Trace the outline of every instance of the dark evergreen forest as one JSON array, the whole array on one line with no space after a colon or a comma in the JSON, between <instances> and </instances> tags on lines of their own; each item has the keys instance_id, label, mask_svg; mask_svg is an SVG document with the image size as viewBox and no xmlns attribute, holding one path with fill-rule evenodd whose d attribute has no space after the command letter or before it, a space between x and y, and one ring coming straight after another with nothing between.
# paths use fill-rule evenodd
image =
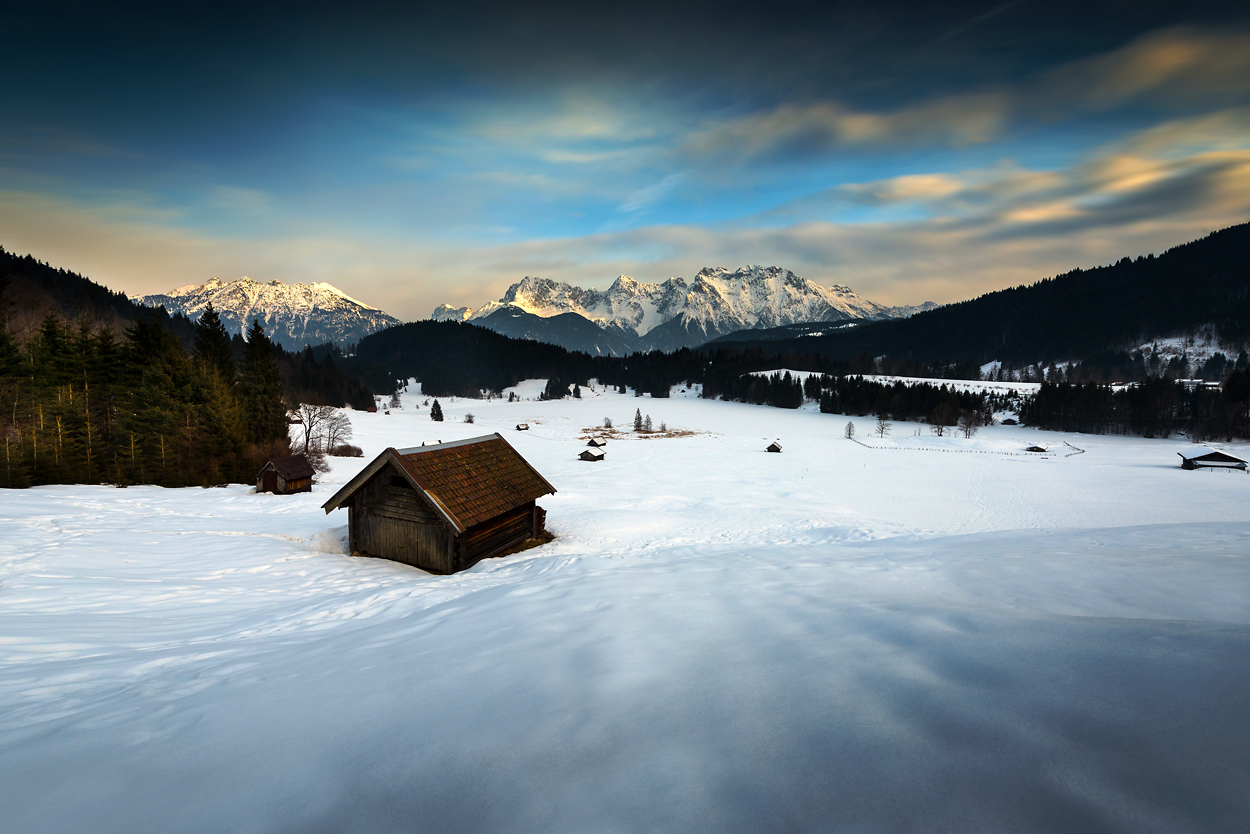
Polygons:
<instances>
[{"instance_id":1,"label":"dark evergreen forest","mask_svg":"<svg viewBox=\"0 0 1250 834\"><path fill-rule=\"evenodd\" d=\"M2 423L4 455L0 486L15 487L54 483L150 483L172 486L249 482L268 456L288 453L286 410L276 351L259 327L254 328L241 361L236 363L230 339L215 315L205 315L197 325L194 351L188 352L159 316L141 318L118 340L110 327L94 327L86 321L71 327L49 311L40 330L20 348L5 328L0 328L0 389L5 411Z\"/></svg>"}]
</instances>

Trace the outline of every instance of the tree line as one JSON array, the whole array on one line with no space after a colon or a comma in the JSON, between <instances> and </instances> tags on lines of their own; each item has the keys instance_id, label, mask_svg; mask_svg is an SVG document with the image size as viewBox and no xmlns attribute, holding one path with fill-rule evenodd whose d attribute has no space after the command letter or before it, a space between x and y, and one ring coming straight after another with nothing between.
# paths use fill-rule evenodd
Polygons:
<instances>
[{"instance_id":1,"label":"tree line","mask_svg":"<svg viewBox=\"0 0 1250 834\"><path fill-rule=\"evenodd\" d=\"M1044 383L1036 394L1021 404L1021 423L1043 429L1098 434L1128 434L1149 437L1165 437L1181 432L1199 441L1250 438L1250 370L1234 370L1220 387L1156 378L1125 386L1113 386L1090 383Z\"/></svg>"},{"instance_id":2,"label":"tree line","mask_svg":"<svg viewBox=\"0 0 1250 834\"><path fill-rule=\"evenodd\" d=\"M119 339L111 327L83 321L72 325L49 311L38 330L20 346L0 319L0 429L4 445L0 485L11 488L56 483L158 484L168 486L207 485L251 480L267 457L288 453L286 406L277 349L255 322L237 362L230 337L210 309L195 326L194 347L188 351L159 315L141 317Z\"/></svg>"}]
</instances>

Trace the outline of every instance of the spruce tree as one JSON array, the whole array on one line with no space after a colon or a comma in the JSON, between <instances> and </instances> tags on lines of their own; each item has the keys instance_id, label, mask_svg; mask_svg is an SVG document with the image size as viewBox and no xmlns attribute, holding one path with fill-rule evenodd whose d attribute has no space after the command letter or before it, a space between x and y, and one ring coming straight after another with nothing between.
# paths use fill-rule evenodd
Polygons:
<instances>
[{"instance_id":1,"label":"spruce tree","mask_svg":"<svg viewBox=\"0 0 1250 834\"><path fill-rule=\"evenodd\" d=\"M230 337L210 301L196 324L195 356L208 367L216 371L224 382L232 385L235 375L235 364Z\"/></svg>"},{"instance_id":2,"label":"spruce tree","mask_svg":"<svg viewBox=\"0 0 1250 834\"><path fill-rule=\"evenodd\" d=\"M633 430L640 433L643 429L643 420L640 409L636 409L636 412L633 423Z\"/></svg>"},{"instance_id":3,"label":"spruce tree","mask_svg":"<svg viewBox=\"0 0 1250 834\"><path fill-rule=\"evenodd\" d=\"M287 437L287 422L283 383L274 345L265 333L258 320L254 319L248 331L241 364L237 394L243 412L248 442L264 444Z\"/></svg>"},{"instance_id":4,"label":"spruce tree","mask_svg":"<svg viewBox=\"0 0 1250 834\"><path fill-rule=\"evenodd\" d=\"M444 419L443 413L440 405L437 399L435 399L430 413L430 417L432 421L442 422Z\"/></svg>"}]
</instances>

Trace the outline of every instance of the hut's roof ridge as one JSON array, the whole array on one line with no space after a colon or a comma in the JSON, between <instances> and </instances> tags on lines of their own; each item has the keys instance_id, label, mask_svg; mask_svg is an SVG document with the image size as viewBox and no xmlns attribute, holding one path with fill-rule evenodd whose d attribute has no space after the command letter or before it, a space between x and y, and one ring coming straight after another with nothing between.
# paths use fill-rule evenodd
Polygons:
<instances>
[{"instance_id":1,"label":"hut's roof ridge","mask_svg":"<svg viewBox=\"0 0 1250 834\"><path fill-rule=\"evenodd\" d=\"M1241 460L1241 459L1227 452L1204 445L1200 444L1194 444L1177 453L1185 460L1193 460L1211 455L1215 455L1234 460Z\"/></svg>"},{"instance_id":2,"label":"hut's roof ridge","mask_svg":"<svg viewBox=\"0 0 1250 834\"><path fill-rule=\"evenodd\" d=\"M268 461L283 477L289 480L294 479L312 478L315 473L311 465L303 454L298 454L289 456L273 458Z\"/></svg>"}]
</instances>

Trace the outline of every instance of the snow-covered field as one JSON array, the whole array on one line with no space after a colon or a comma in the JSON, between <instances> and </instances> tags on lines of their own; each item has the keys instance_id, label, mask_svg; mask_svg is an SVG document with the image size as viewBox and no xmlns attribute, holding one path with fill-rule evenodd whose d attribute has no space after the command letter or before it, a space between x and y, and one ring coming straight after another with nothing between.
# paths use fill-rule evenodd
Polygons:
<instances>
[{"instance_id":1,"label":"snow-covered field","mask_svg":"<svg viewBox=\"0 0 1250 834\"><path fill-rule=\"evenodd\" d=\"M414 393L389 415L350 413L365 459L342 459L310 496L252 495L249 489L52 487L0 494L0 816L3 831L158 832L1012 831L1241 832L1250 829L1250 475L1179 470L1179 441L1063 435L997 425L971 439L916 437L907 423L876 439L869 419L856 420L860 444L842 439L845 417L695 399L693 391L664 401L583 389L582 401L440 401L449 421L434 424ZM343 553L347 514L323 515L319 505L380 450L498 431L560 490L543 502L556 542L449 577ZM608 418L627 429L637 408L689 436L612 440L603 463L579 462L580 431ZM1016 454L1037 441L1054 454ZM762 451L775 438L783 454Z\"/></svg>"}]
</instances>

